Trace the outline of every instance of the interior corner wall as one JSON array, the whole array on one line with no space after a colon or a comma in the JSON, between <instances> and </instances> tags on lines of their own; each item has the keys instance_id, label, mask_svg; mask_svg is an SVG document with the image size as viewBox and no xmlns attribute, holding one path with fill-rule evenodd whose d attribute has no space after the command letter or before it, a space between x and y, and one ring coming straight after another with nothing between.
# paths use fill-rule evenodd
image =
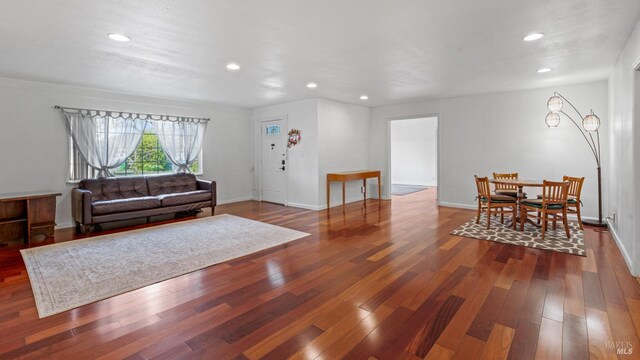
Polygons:
<instances>
[{"instance_id":1,"label":"interior corner wall","mask_svg":"<svg viewBox=\"0 0 640 360\"><path fill-rule=\"evenodd\" d=\"M186 102L130 95L90 89L41 83L12 79L0 78L0 161L3 165L0 175L0 193L11 193L48 190L63 193L57 200L56 222L59 228L72 226L70 191L75 185L68 185L69 165L69 139L66 121L60 111L54 109L54 105L134 112L143 112L211 118L207 131L204 146L203 178L217 181L219 203L251 199L251 159L250 140L244 140L243 135L251 133L251 115L249 110L201 102Z\"/></svg>"},{"instance_id":2,"label":"interior corner wall","mask_svg":"<svg viewBox=\"0 0 640 360\"><path fill-rule=\"evenodd\" d=\"M259 200L261 164L261 121L286 118L288 127L287 132L293 128L301 130L302 141L297 145L288 149L287 153L288 175L288 204L292 206L317 210L318 204L318 100L313 98L308 100L298 101L274 105L253 109L252 114L254 123L253 140L254 147L253 155L254 173L253 198Z\"/></svg>"},{"instance_id":3,"label":"interior corner wall","mask_svg":"<svg viewBox=\"0 0 640 360\"><path fill-rule=\"evenodd\" d=\"M326 174L332 172L363 170L368 168L368 161L370 108L366 107L322 99L318 99L318 153L319 157L318 180L318 190L319 208L326 208ZM361 190L362 182L358 181L347 182L345 193L346 202L360 201L364 198ZM330 193L330 206L342 205L342 184L337 182L332 182ZM374 181L367 186L367 198L377 188Z\"/></svg>"},{"instance_id":4,"label":"interior corner wall","mask_svg":"<svg viewBox=\"0 0 640 360\"><path fill-rule=\"evenodd\" d=\"M634 69L640 62L640 22L629 38L623 51L620 55L609 79L609 93L610 109L608 119L611 123L608 146L609 156L605 165L605 170L609 178L609 184L606 198L610 211L616 214L615 221L609 221L610 227L633 274L640 275L640 244L638 223L640 225L640 191L638 191L638 180L640 165L640 147L636 144L640 136L640 128L637 124L640 118L637 107L640 102L640 90L637 86L639 76Z\"/></svg>"},{"instance_id":5,"label":"interior corner wall","mask_svg":"<svg viewBox=\"0 0 640 360\"><path fill-rule=\"evenodd\" d=\"M492 172L518 172L521 178L546 179L561 179L563 175L586 176L585 184L583 189L584 215L592 218L597 216L597 193L596 164L587 144L568 119L564 118L558 128L551 129L546 126L544 120L547 113L546 102L554 91L559 91L585 112L591 109L604 117L600 132L603 143L603 159L607 159L608 123L605 115L608 111L607 81L594 82L550 88L487 94L380 107L371 109L369 167L383 169L383 197L389 198L389 121L395 119L434 115L438 115L439 149L439 160L438 203L444 205L474 209L476 192L473 175L490 176ZM540 190L527 189L528 193L533 196ZM607 179L605 173L605 189Z\"/></svg>"}]
</instances>

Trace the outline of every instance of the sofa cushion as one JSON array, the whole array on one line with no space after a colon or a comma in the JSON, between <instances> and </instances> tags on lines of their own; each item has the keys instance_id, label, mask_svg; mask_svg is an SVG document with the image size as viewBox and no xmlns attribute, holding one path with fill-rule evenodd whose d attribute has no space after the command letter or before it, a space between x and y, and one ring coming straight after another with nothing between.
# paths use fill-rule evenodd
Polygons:
<instances>
[{"instance_id":1,"label":"sofa cushion","mask_svg":"<svg viewBox=\"0 0 640 360\"><path fill-rule=\"evenodd\" d=\"M171 206L180 205L198 202L208 201L212 201L212 195L211 191L201 190L193 191L179 193L158 195L157 197L159 198L163 207Z\"/></svg>"},{"instance_id":2,"label":"sofa cushion","mask_svg":"<svg viewBox=\"0 0 640 360\"><path fill-rule=\"evenodd\" d=\"M542 209L542 199L531 199L527 200L523 200L522 204L526 206ZM546 206L548 207L546 208L554 210L559 210L563 208L563 205L557 204L550 204Z\"/></svg>"},{"instance_id":3,"label":"sofa cushion","mask_svg":"<svg viewBox=\"0 0 640 360\"><path fill-rule=\"evenodd\" d=\"M194 174L172 174L170 175L151 176L147 177L147 182L149 190L149 194L152 196L167 194L181 193L193 191L197 191L196 178Z\"/></svg>"},{"instance_id":4,"label":"sofa cushion","mask_svg":"<svg viewBox=\"0 0 640 360\"><path fill-rule=\"evenodd\" d=\"M574 195L568 195L567 199L567 203L570 204L574 205L577 204L577 197ZM542 199L542 194L539 194L537 197L537 199Z\"/></svg>"},{"instance_id":5,"label":"sofa cushion","mask_svg":"<svg viewBox=\"0 0 640 360\"><path fill-rule=\"evenodd\" d=\"M102 192L102 179L85 179L80 181L79 188L90 191L92 196L92 200L102 200L103 197Z\"/></svg>"},{"instance_id":6,"label":"sofa cushion","mask_svg":"<svg viewBox=\"0 0 640 360\"><path fill-rule=\"evenodd\" d=\"M156 208L161 206L161 202L159 198L155 197L150 197L135 197L127 199L116 199L110 200L94 201L92 205L92 213L96 215L100 215L132 211L143 210Z\"/></svg>"},{"instance_id":7,"label":"sofa cushion","mask_svg":"<svg viewBox=\"0 0 640 360\"><path fill-rule=\"evenodd\" d=\"M124 199L149 196L149 193L145 177L123 177L120 178L85 179L81 181L79 187L91 191L93 201L102 201L120 199Z\"/></svg>"},{"instance_id":8,"label":"sofa cushion","mask_svg":"<svg viewBox=\"0 0 640 360\"><path fill-rule=\"evenodd\" d=\"M504 195L491 195L491 202L496 203L510 203L514 204L516 203L516 199L510 196ZM486 202L487 198L483 196L482 198L481 196L481 201Z\"/></svg>"}]
</instances>

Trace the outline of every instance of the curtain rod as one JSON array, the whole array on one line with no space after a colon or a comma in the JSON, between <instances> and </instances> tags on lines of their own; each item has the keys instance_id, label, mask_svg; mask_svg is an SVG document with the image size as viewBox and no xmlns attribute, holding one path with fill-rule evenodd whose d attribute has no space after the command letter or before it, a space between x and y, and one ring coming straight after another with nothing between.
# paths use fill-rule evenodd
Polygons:
<instances>
[{"instance_id":1,"label":"curtain rod","mask_svg":"<svg viewBox=\"0 0 640 360\"><path fill-rule=\"evenodd\" d=\"M184 118L191 119L199 121L210 121L210 118L201 118L184 116L164 115L152 114L133 112L119 111L107 110L85 109L69 107L60 106L55 104L54 108L63 110L65 109L81 111L97 112L110 113L130 114L143 115L153 118L153 117L170 118Z\"/></svg>"}]
</instances>

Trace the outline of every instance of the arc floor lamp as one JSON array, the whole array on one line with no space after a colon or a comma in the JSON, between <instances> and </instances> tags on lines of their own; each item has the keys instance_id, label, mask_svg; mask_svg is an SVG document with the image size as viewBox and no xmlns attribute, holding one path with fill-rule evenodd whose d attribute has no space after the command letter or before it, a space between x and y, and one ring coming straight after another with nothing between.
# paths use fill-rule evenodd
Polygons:
<instances>
[{"instance_id":1,"label":"arc floor lamp","mask_svg":"<svg viewBox=\"0 0 640 360\"><path fill-rule=\"evenodd\" d=\"M601 168L601 157L599 133L600 122L600 118L591 111L589 115L583 116L572 103L559 93L555 92L553 96L548 100L547 105L549 112L545 119L547 126L554 128L560 124L560 113L570 119L583 136L589 147L595 159L597 167L598 195L598 220L594 221L584 220L584 224L603 227L608 225L603 221L602 208L602 191ZM562 110L564 102L570 105L581 119L581 126L570 116Z\"/></svg>"}]
</instances>

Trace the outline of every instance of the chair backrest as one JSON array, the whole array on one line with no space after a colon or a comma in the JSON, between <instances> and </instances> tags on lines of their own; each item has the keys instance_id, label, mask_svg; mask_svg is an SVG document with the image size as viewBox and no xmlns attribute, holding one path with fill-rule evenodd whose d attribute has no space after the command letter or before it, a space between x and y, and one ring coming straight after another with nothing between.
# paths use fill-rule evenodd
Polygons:
<instances>
[{"instance_id":1,"label":"chair backrest","mask_svg":"<svg viewBox=\"0 0 640 360\"><path fill-rule=\"evenodd\" d=\"M568 182L570 183L568 191L568 195L573 196L575 196L578 200L580 199L581 191L584 181L585 178L583 177L580 178L578 177L563 176L563 181Z\"/></svg>"},{"instance_id":2,"label":"chair backrest","mask_svg":"<svg viewBox=\"0 0 640 360\"><path fill-rule=\"evenodd\" d=\"M493 172L493 178L496 179L513 179L517 180L518 178L518 173L508 173L502 174ZM513 185L501 184L495 183L495 190L517 190L517 186Z\"/></svg>"},{"instance_id":3,"label":"chair backrest","mask_svg":"<svg viewBox=\"0 0 640 360\"><path fill-rule=\"evenodd\" d=\"M557 204L566 205L568 194L569 182L556 182L544 180L543 183L543 189L542 200L543 206L547 204Z\"/></svg>"},{"instance_id":4,"label":"chair backrest","mask_svg":"<svg viewBox=\"0 0 640 360\"><path fill-rule=\"evenodd\" d=\"M491 193L489 185L488 177L485 177L481 178L475 175L474 176L476 182L478 193L478 197L480 198L484 198L482 197L489 199L490 197L490 193Z\"/></svg>"}]
</instances>

